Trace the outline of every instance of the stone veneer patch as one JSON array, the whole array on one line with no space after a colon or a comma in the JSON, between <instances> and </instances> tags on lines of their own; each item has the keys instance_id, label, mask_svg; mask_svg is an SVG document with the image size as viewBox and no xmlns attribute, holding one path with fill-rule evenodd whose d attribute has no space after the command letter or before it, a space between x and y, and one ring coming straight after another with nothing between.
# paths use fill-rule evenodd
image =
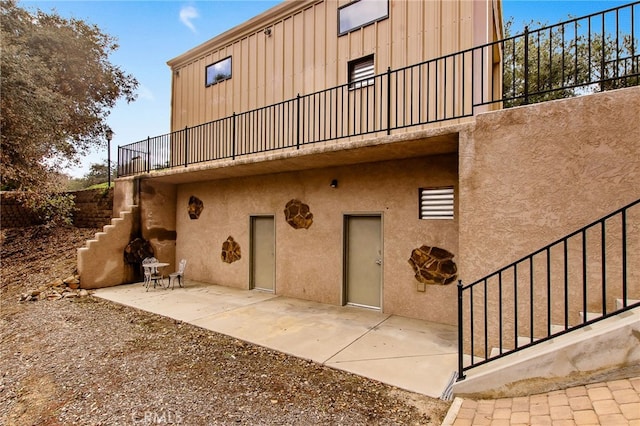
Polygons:
<instances>
[{"instance_id":1,"label":"stone veneer patch","mask_svg":"<svg viewBox=\"0 0 640 426\"><path fill-rule=\"evenodd\" d=\"M413 250L408 261L414 270L416 280L421 283L428 284L446 285L456 280L457 276L457 267L453 260L454 254L442 248L424 245L419 248Z\"/></svg>"},{"instance_id":2,"label":"stone veneer patch","mask_svg":"<svg viewBox=\"0 0 640 426\"><path fill-rule=\"evenodd\" d=\"M232 263L236 261L241 259L241 248L239 244L235 242L232 236L229 236L222 246L222 250L221 257L222 261L226 263Z\"/></svg>"},{"instance_id":3,"label":"stone veneer patch","mask_svg":"<svg viewBox=\"0 0 640 426\"><path fill-rule=\"evenodd\" d=\"M284 211L286 222L295 229L307 229L313 224L313 215L310 211L309 206L296 199L291 199L286 205Z\"/></svg>"},{"instance_id":4,"label":"stone veneer patch","mask_svg":"<svg viewBox=\"0 0 640 426\"><path fill-rule=\"evenodd\" d=\"M194 220L198 219L204 207L203 202L197 197L192 195L189 199L188 206L188 212L190 219Z\"/></svg>"}]
</instances>

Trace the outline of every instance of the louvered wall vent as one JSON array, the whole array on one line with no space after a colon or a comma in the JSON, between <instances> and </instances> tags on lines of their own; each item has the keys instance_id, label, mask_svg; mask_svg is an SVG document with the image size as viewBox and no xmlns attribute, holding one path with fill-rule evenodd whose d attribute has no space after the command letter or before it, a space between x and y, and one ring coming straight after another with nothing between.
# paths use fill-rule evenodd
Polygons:
<instances>
[{"instance_id":1,"label":"louvered wall vent","mask_svg":"<svg viewBox=\"0 0 640 426\"><path fill-rule=\"evenodd\" d=\"M349 89L357 89L374 84L375 69L374 62L374 56L372 55L349 62L349 80L350 84Z\"/></svg>"},{"instance_id":2,"label":"louvered wall vent","mask_svg":"<svg viewBox=\"0 0 640 426\"><path fill-rule=\"evenodd\" d=\"M439 188L420 188L419 192L420 200L420 210L419 215L420 219L454 219L454 187L441 187Z\"/></svg>"}]
</instances>

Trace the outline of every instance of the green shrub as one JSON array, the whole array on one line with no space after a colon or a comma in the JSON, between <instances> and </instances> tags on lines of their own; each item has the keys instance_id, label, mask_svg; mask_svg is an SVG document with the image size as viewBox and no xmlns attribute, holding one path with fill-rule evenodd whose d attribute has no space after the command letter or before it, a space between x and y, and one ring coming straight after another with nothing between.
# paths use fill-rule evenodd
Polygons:
<instances>
[{"instance_id":1,"label":"green shrub","mask_svg":"<svg viewBox=\"0 0 640 426\"><path fill-rule=\"evenodd\" d=\"M74 196L70 194L60 193L51 193L45 194L31 192L26 197L25 204L37 214L42 223L49 226L73 225L73 215L75 211L75 205Z\"/></svg>"}]
</instances>

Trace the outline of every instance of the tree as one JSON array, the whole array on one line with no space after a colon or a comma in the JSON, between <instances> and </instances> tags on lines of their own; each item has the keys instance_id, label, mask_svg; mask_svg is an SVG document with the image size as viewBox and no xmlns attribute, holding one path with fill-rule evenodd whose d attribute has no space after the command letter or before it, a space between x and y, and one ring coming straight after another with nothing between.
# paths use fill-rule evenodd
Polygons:
<instances>
[{"instance_id":1,"label":"tree","mask_svg":"<svg viewBox=\"0 0 640 426\"><path fill-rule=\"evenodd\" d=\"M524 34L510 37L512 21L507 22L505 26L506 40L502 43L503 57L503 91L506 107L576 96L582 94L636 85L640 84L640 59L637 43L629 34L616 37L609 33L602 34L592 29L590 34L580 28L581 20L576 20L565 24L550 27L539 24L540 30L529 31L527 26Z\"/></svg>"},{"instance_id":2,"label":"tree","mask_svg":"<svg viewBox=\"0 0 640 426\"><path fill-rule=\"evenodd\" d=\"M107 160L103 163L92 163L89 172L83 176L85 183L85 187L89 187L93 185L104 183L106 184L108 180L108 169ZM111 176L116 176L116 172L117 168L112 163L111 172Z\"/></svg>"},{"instance_id":3,"label":"tree","mask_svg":"<svg viewBox=\"0 0 640 426\"><path fill-rule=\"evenodd\" d=\"M3 189L21 190L33 196L45 197L57 189L51 176L61 170L61 165L76 163L91 147L103 144L107 117L119 98L124 98L129 102L135 100L138 83L135 78L109 62L109 55L119 48L114 38L101 32L98 27L76 19L65 19L55 13L47 14L39 10L31 13L19 7L15 0L0 1L2 54L0 58L1 73L1 126L0 183Z\"/></svg>"}]
</instances>

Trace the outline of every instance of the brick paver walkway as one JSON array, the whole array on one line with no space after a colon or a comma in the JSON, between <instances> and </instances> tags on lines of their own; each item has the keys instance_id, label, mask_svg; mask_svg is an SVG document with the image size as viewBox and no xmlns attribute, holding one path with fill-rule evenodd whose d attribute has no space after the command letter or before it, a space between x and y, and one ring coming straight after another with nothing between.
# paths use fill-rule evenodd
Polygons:
<instances>
[{"instance_id":1,"label":"brick paver walkway","mask_svg":"<svg viewBox=\"0 0 640 426\"><path fill-rule=\"evenodd\" d=\"M464 399L452 424L454 426L481 425L528 425L532 426L543 425L629 425L640 426L640 377L626 379L582 386L541 394L522 397L506 398L494 400L480 400Z\"/></svg>"}]
</instances>

